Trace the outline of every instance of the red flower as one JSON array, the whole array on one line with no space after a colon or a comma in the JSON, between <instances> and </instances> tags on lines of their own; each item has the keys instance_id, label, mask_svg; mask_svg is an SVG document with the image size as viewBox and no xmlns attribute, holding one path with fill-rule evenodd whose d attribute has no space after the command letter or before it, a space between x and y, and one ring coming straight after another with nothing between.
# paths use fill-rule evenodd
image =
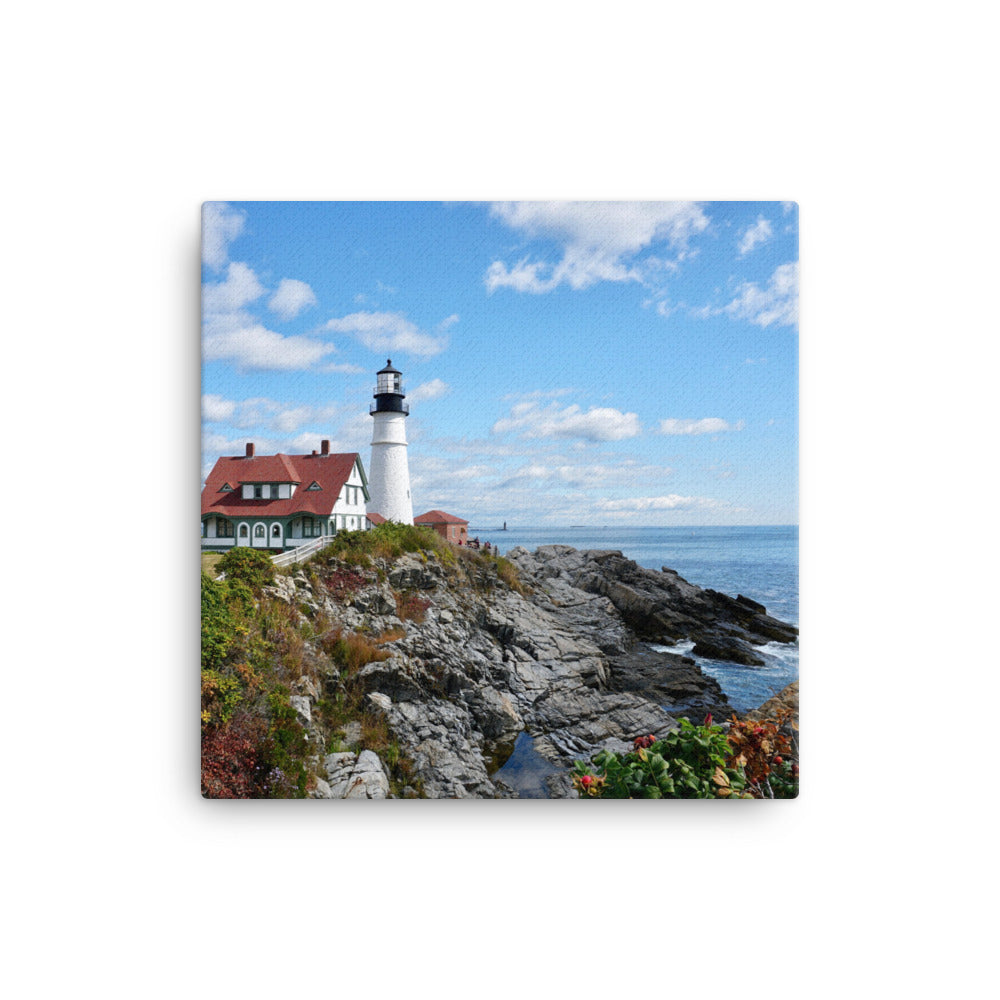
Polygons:
<instances>
[{"instance_id":1,"label":"red flower","mask_svg":"<svg viewBox=\"0 0 1000 1000\"><path fill-rule=\"evenodd\" d=\"M713 719L712 713L708 713L705 718L704 723L704 727L711 727Z\"/></svg>"},{"instance_id":2,"label":"red flower","mask_svg":"<svg viewBox=\"0 0 1000 1000\"><path fill-rule=\"evenodd\" d=\"M580 780L581 785L585 788L588 788L592 784L594 779L591 775L583 775Z\"/></svg>"}]
</instances>

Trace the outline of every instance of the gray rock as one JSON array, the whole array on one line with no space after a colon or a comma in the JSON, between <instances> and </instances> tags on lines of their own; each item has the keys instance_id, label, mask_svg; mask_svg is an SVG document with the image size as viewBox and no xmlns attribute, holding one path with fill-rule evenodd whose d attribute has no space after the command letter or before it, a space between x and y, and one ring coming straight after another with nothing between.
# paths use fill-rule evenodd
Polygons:
<instances>
[{"instance_id":1,"label":"gray rock","mask_svg":"<svg viewBox=\"0 0 1000 1000\"><path fill-rule=\"evenodd\" d=\"M762 605L694 587L674 572L645 570L613 550L576 550L568 546L543 546L533 554L518 546L506 554L530 592L522 596L500 582L491 563L463 558L447 563L408 554L387 567L388 583L372 584L353 595L349 606L331 600L320 582L313 591L302 574L274 587L293 601L312 600L325 606L335 628L376 633L395 625L406 633L388 646L394 655L343 677L321 656L309 667L324 676L324 694L332 700L359 683L367 693L366 710L380 714L412 768L408 796L423 794L430 798L518 797L516 781L493 777L521 733L531 738L534 750L550 771L529 793L572 797L571 766L601 750L626 751L640 734L666 735L682 714L699 723L707 711L724 718L730 709L720 687L688 657L652 651L636 641L645 637L666 644L682 639L725 643L726 652L768 641L795 641L796 629L769 617ZM388 773L374 752L327 754L323 760L325 779L313 797L379 798L389 795ZM425 621L401 623L387 611L391 587L434 592ZM300 683L292 696L303 719L317 693ZM348 745L360 742L360 726L355 723Z\"/></svg>"},{"instance_id":2,"label":"gray rock","mask_svg":"<svg viewBox=\"0 0 1000 1000\"><path fill-rule=\"evenodd\" d=\"M375 753L369 750L363 750L357 760L343 797L351 798L383 799L388 796L390 787L388 776L381 761Z\"/></svg>"},{"instance_id":3,"label":"gray rock","mask_svg":"<svg viewBox=\"0 0 1000 1000\"><path fill-rule=\"evenodd\" d=\"M329 799L333 797L331 787L326 780L317 777L315 790L311 791L309 797L316 798Z\"/></svg>"},{"instance_id":4,"label":"gray rock","mask_svg":"<svg viewBox=\"0 0 1000 1000\"><path fill-rule=\"evenodd\" d=\"M315 701L319 699L319 691L316 684L311 677L301 676L292 685L292 689L294 693Z\"/></svg>"},{"instance_id":5,"label":"gray rock","mask_svg":"<svg viewBox=\"0 0 1000 1000\"><path fill-rule=\"evenodd\" d=\"M290 705L296 712L302 722L306 726L311 726L312 722L310 702L309 698L297 695L292 695L289 699Z\"/></svg>"}]
</instances>

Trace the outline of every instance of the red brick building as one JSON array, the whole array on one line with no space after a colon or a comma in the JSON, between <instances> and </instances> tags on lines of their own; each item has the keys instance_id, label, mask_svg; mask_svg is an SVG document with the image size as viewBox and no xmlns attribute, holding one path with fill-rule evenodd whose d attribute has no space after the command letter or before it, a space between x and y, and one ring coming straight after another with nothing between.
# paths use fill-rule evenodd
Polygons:
<instances>
[{"instance_id":1,"label":"red brick building","mask_svg":"<svg viewBox=\"0 0 1000 1000\"><path fill-rule=\"evenodd\" d=\"M414 524L430 526L449 542L464 545L468 543L468 521L439 510L431 510L414 518Z\"/></svg>"}]
</instances>

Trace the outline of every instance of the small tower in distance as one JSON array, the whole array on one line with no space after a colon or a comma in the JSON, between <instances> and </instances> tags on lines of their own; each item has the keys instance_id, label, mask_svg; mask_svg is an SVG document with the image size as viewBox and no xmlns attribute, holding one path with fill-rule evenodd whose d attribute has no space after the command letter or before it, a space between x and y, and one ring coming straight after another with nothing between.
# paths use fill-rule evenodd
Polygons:
<instances>
[{"instance_id":1,"label":"small tower in distance","mask_svg":"<svg viewBox=\"0 0 1000 1000\"><path fill-rule=\"evenodd\" d=\"M370 414L374 419L369 479L370 500L367 505L368 512L381 514L385 519L405 524L413 524L413 513L409 479L405 420L409 413L409 405L403 402L405 396L400 373L388 358L386 366L377 373L377 383L373 394L375 401L370 407Z\"/></svg>"}]
</instances>

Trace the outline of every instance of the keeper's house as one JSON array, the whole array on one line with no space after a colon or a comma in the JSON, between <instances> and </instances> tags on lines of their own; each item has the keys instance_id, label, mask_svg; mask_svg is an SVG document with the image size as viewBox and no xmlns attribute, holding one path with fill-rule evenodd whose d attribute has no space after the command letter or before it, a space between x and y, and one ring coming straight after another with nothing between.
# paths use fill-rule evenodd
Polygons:
<instances>
[{"instance_id":1,"label":"keeper's house","mask_svg":"<svg viewBox=\"0 0 1000 1000\"><path fill-rule=\"evenodd\" d=\"M286 455L256 456L254 445L248 442L245 456L220 457L209 475L202 493L201 516L202 550L223 550L237 545L282 551L343 530L367 530L366 506L369 496L367 478L358 453L330 454L328 440L323 440L320 451L307 455Z\"/></svg>"}]
</instances>

